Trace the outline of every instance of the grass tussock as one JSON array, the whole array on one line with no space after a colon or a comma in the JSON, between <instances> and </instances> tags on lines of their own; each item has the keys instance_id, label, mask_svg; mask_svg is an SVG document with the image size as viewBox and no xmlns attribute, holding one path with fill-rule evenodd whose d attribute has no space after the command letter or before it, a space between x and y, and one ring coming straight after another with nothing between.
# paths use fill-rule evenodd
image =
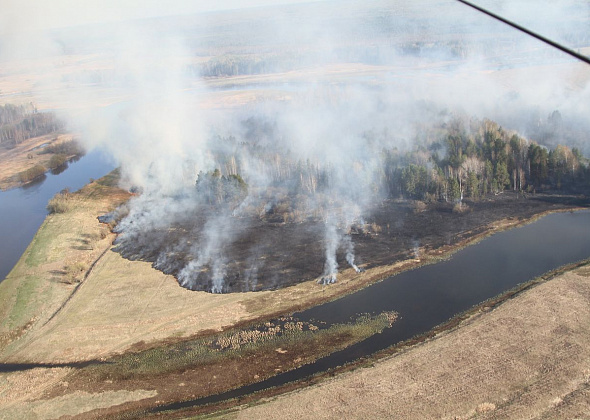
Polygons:
<instances>
[{"instance_id":1,"label":"grass tussock","mask_svg":"<svg viewBox=\"0 0 590 420\"><path fill-rule=\"evenodd\" d=\"M32 181L37 178L45 174L46 169L42 164L38 164L26 170L19 173L18 176L18 180L23 183L27 183Z\"/></svg>"},{"instance_id":2,"label":"grass tussock","mask_svg":"<svg viewBox=\"0 0 590 420\"><path fill-rule=\"evenodd\" d=\"M64 190L54 195L54 197L50 199L47 205L47 209L50 214L62 213L66 213L70 210L72 205L71 200L71 195L68 190Z\"/></svg>"}]
</instances>

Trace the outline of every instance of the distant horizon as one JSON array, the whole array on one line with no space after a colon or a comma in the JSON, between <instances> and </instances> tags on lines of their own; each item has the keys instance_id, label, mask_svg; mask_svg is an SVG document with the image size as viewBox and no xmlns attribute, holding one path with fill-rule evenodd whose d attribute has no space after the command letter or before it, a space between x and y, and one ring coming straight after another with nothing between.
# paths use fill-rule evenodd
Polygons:
<instances>
[{"instance_id":1,"label":"distant horizon","mask_svg":"<svg viewBox=\"0 0 590 420\"><path fill-rule=\"evenodd\" d=\"M101 2L82 2L74 0L55 0L50 3L37 0L25 3L14 0L0 0L0 7L3 11L0 21L0 32L10 31L11 27L18 25L21 30L38 31L61 29L71 27L107 23L112 23L153 18L245 9L270 6L324 2L330 0L222 0L215 2L207 2L203 1L191 2L184 0L169 0L166 4L157 0L105 0Z\"/></svg>"}]
</instances>

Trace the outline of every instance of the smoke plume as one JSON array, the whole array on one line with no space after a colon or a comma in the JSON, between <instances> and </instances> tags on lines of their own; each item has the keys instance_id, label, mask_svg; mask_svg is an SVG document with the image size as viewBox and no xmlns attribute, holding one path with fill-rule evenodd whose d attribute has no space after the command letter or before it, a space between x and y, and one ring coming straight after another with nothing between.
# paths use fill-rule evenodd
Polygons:
<instances>
[{"instance_id":1,"label":"smoke plume","mask_svg":"<svg viewBox=\"0 0 590 420\"><path fill-rule=\"evenodd\" d=\"M379 204L390 196L387 150L400 154L434 143L437 127L445 127L454 118L491 118L524 135L550 143L564 140L588 153L589 70L571 59L453 1L424 0L413 2L322 2L98 24L81 27L41 28L36 18L31 26L12 1L6 6L14 20L1 19L0 60L6 70L0 90L0 99L33 97L42 108L55 110L90 148L101 148L121 167L121 186L142 192L130 200L127 213L119 222L117 248L126 258L151 260L156 268L175 275L183 287L217 293L277 288L312 278L323 284L335 282L340 268L360 272L354 241L369 233L350 234L362 230ZM524 24L532 24L575 49L589 46L588 5L566 0L564 7L528 1L510 2L489 0L483 4ZM541 121L558 108L566 128L550 129ZM29 83L23 90L12 89L7 81L18 73L27 75Z\"/></svg>"}]
</instances>

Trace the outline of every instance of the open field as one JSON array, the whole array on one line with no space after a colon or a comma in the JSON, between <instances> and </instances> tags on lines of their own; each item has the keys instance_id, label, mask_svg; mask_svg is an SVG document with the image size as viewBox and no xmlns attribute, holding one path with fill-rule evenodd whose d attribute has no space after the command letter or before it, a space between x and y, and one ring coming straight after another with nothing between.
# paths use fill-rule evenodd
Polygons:
<instances>
[{"instance_id":1,"label":"open field","mask_svg":"<svg viewBox=\"0 0 590 420\"><path fill-rule=\"evenodd\" d=\"M427 419L442 418L446 419L529 418L539 419L560 418L588 419L590 411L590 367L588 363L590 356L590 267L587 265L542 284L504 303L490 312L482 312L465 321L457 328L367 367L348 373L314 386L220 415L216 418L232 419L371 418Z\"/></svg>"}]
</instances>

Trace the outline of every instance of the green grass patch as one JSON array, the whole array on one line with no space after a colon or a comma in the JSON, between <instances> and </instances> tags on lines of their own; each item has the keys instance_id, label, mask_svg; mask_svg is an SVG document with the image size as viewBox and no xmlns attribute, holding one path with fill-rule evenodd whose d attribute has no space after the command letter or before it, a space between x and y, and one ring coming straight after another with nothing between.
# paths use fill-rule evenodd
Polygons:
<instances>
[{"instance_id":1,"label":"green grass patch","mask_svg":"<svg viewBox=\"0 0 590 420\"><path fill-rule=\"evenodd\" d=\"M84 374L89 376L94 380L124 380L182 371L192 367L222 363L229 360L247 360L263 355L275 354L278 349L288 349L290 355L296 355L301 358L302 363L307 363L358 342L378 333L391 326L397 316L392 313L383 313L375 316L363 315L350 323L336 324L326 328L320 328L308 323L299 323L301 327L289 327L287 322L281 325L270 323L254 328L226 332L210 337L198 339L111 358L104 364L93 365L84 369Z\"/></svg>"},{"instance_id":2,"label":"green grass patch","mask_svg":"<svg viewBox=\"0 0 590 420\"><path fill-rule=\"evenodd\" d=\"M52 240L53 240L58 233L54 227L49 225L48 220L47 218L43 223L34 237L26 252L25 264L29 267L37 267L42 264L47 262L48 256L48 250Z\"/></svg>"},{"instance_id":3,"label":"green grass patch","mask_svg":"<svg viewBox=\"0 0 590 420\"><path fill-rule=\"evenodd\" d=\"M36 291L38 290L39 278L36 276L26 276L20 279L15 293L10 295L15 296L14 300L9 298L8 296L9 302L3 301L3 304L7 304L10 305L11 301L14 302L9 311L9 316L4 318L2 321L2 326L12 330L24 327L33 318L36 305Z\"/></svg>"},{"instance_id":4,"label":"green grass patch","mask_svg":"<svg viewBox=\"0 0 590 420\"><path fill-rule=\"evenodd\" d=\"M118 168L109 173L98 180L95 182L99 185L107 187L118 187L118 186L120 179L120 169Z\"/></svg>"},{"instance_id":5,"label":"green grass patch","mask_svg":"<svg viewBox=\"0 0 590 420\"><path fill-rule=\"evenodd\" d=\"M30 308L35 294L37 282L38 279L34 276L27 276L22 279L17 290L16 300L12 311L8 321L8 325L11 329L20 327L27 323L30 320L31 316Z\"/></svg>"},{"instance_id":6,"label":"green grass patch","mask_svg":"<svg viewBox=\"0 0 590 420\"><path fill-rule=\"evenodd\" d=\"M2 316L1 325L10 329L19 328L28 323L38 311L38 306L42 304L40 294L44 292L43 285L46 280L35 274L32 269L46 262L48 256L47 247L51 244L52 234L56 232L54 227L48 225L46 220L42 225L23 255L9 274L0 284L0 312Z\"/></svg>"}]
</instances>

